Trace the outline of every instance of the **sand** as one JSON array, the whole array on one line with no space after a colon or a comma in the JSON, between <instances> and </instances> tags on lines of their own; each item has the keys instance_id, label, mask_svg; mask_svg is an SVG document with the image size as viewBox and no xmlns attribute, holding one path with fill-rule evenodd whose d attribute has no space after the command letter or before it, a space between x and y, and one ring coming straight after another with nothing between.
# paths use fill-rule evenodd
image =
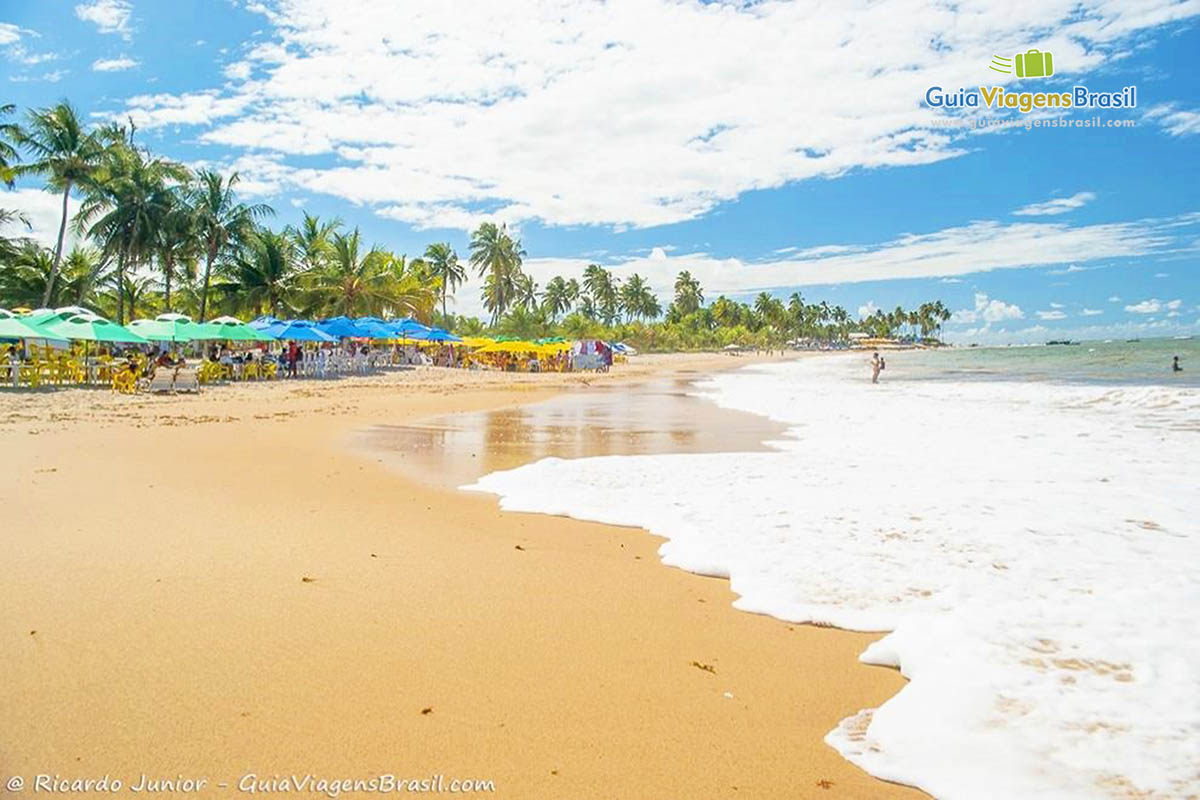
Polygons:
<instances>
[{"instance_id":1,"label":"sand","mask_svg":"<svg viewBox=\"0 0 1200 800\"><path fill-rule=\"evenodd\" d=\"M602 388L612 392L650 376L748 363L711 356L645 357L607 376L509 375L425 369L366 378L215 388L198 397L119 397L93 390L0 394L0 486L4 486L0 598L0 776L120 779L129 787L143 775L206 779L201 796L231 796L244 776L338 778L468 778L492 780L498 797L921 797L913 790L877 781L841 759L821 738L842 718L883 701L904 685L897 673L856 662L872 636L786 623L733 610L728 583L663 567L655 556L659 540L643 532L540 516L500 513L492 496L457 492L375 450L379 425L401 427L449 412L502 411L562 393Z\"/></svg>"}]
</instances>

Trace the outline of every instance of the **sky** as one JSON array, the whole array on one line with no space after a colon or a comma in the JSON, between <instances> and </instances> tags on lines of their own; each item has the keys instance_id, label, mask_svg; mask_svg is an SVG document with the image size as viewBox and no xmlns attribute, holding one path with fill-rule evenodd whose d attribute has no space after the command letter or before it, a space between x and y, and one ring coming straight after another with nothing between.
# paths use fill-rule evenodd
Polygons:
<instances>
[{"instance_id":1,"label":"sky","mask_svg":"<svg viewBox=\"0 0 1200 800\"><path fill-rule=\"evenodd\" d=\"M939 299L955 312L945 336L956 343L1019 343L1200 334L1200 192L1200 0L844 0L840 2L697 2L693 0L513 0L503 3L450 3L434 0L8 0L0 6L0 101L37 108L68 98L90 121L133 120L139 143L186 164L239 172L241 194L277 209L273 225L295 224L305 212L341 219L379 245L416 257L433 241L450 241L465 261L470 231L482 221L505 222L524 242L527 270L541 283L598 262L622 277L640 273L666 301L680 269L699 277L706 296L749 300L760 291L840 304L856 315ZM1137 90L1135 107L1033 110L930 107L929 97L998 86L1010 93ZM58 200L28 178L0 197L0 207L25 210L43 242L57 233ZM1054 57L1051 77L1018 77L1013 57L1035 64L1046 51ZM458 290L456 312L480 313L478 278Z\"/></svg>"}]
</instances>

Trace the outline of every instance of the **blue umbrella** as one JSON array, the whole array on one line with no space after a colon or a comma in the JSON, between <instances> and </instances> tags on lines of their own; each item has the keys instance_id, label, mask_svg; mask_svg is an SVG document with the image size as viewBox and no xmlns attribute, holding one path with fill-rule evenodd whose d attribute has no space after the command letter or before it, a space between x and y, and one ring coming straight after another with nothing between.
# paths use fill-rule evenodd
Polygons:
<instances>
[{"instance_id":1,"label":"blue umbrella","mask_svg":"<svg viewBox=\"0 0 1200 800\"><path fill-rule=\"evenodd\" d=\"M421 331L408 334L409 338L429 341L462 342L461 338L440 328L435 328L425 331Z\"/></svg>"},{"instance_id":2,"label":"blue umbrella","mask_svg":"<svg viewBox=\"0 0 1200 800\"><path fill-rule=\"evenodd\" d=\"M397 337L396 332L384 323L365 320L359 320L354 324L363 332L359 335L374 339L393 339Z\"/></svg>"},{"instance_id":3,"label":"blue umbrella","mask_svg":"<svg viewBox=\"0 0 1200 800\"><path fill-rule=\"evenodd\" d=\"M336 341L335 337L321 331L314 322L303 320L291 320L293 321L279 322L271 325L264 330L276 339L285 340L324 342L331 342Z\"/></svg>"},{"instance_id":4,"label":"blue umbrella","mask_svg":"<svg viewBox=\"0 0 1200 800\"><path fill-rule=\"evenodd\" d=\"M365 338L368 334L345 315L324 320L317 325L318 329L327 334L339 338Z\"/></svg>"},{"instance_id":5,"label":"blue umbrella","mask_svg":"<svg viewBox=\"0 0 1200 800\"><path fill-rule=\"evenodd\" d=\"M433 329L411 319L404 319L389 323L389 327L398 335L408 338L423 338L416 334L422 334L430 332Z\"/></svg>"},{"instance_id":6,"label":"blue umbrella","mask_svg":"<svg viewBox=\"0 0 1200 800\"><path fill-rule=\"evenodd\" d=\"M266 315L265 316L261 316L248 323L249 326L259 330L263 330L282 321L272 316Z\"/></svg>"}]
</instances>

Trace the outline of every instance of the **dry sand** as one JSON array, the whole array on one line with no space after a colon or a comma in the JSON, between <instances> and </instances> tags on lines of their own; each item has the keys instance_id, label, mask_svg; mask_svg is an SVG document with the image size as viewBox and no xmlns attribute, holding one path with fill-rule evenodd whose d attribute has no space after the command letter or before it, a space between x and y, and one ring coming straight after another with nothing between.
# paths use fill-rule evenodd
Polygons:
<instances>
[{"instance_id":1,"label":"dry sand","mask_svg":"<svg viewBox=\"0 0 1200 800\"><path fill-rule=\"evenodd\" d=\"M104 391L0 392L0 553L0 780L43 773L69 778L185 775L209 780L200 796L231 797L243 775L366 778L379 774L493 779L500 798L922 797L915 791L876 780L839 758L821 739L841 718L884 701L904 683L896 673L856 662L871 636L790 624L733 610L728 583L664 568L655 554L660 541L642 532L535 515L501 514L492 498L420 482L362 446L363 432L447 413L507 409L581 388L614 387L671 370L701 371L750 360L711 356L646 357L605 376L508 375L427 369L368 378L215 388L198 397L115 397Z\"/></svg>"}]
</instances>

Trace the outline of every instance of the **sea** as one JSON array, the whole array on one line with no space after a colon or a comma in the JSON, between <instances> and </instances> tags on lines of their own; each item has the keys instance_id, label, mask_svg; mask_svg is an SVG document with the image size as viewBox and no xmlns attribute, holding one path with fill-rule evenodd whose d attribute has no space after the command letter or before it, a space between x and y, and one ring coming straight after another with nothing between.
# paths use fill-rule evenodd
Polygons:
<instances>
[{"instance_id":1,"label":"sea","mask_svg":"<svg viewBox=\"0 0 1200 800\"><path fill-rule=\"evenodd\" d=\"M910 682L879 708L857 710L829 732L826 741L849 760L882 779L914 785L940 798L1196 797L1200 792L1200 634L1200 344L1195 340L1146 340L1012 348L975 348L888 352L879 384L871 384L870 353L821 354L698 377L689 390L714 404L770 418L786 430L762 452L548 458L488 475L463 488L497 494L504 509L642 527L666 539L659 556L669 566L730 580L738 609L789 620L885 634L861 654L862 662L897 668ZM1177 354L1184 371L1171 371Z\"/></svg>"}]
</instances>

